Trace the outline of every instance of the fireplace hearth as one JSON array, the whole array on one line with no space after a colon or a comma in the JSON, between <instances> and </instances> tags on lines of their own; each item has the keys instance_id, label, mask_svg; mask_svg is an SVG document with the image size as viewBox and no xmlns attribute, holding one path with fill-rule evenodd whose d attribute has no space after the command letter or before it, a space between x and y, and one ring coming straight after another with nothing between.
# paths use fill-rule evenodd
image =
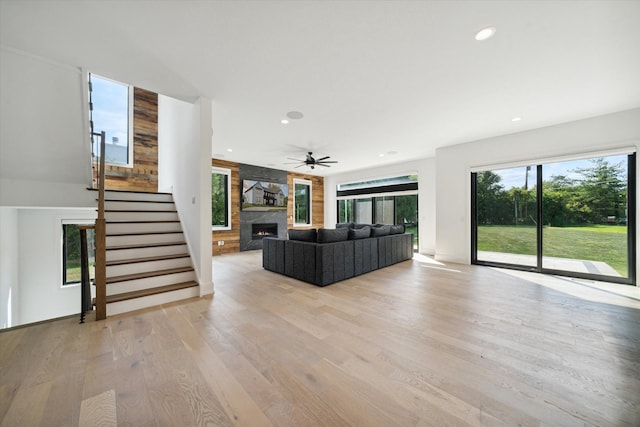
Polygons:
<instances>
[{"instance_id":1,"label":"fireplace hearth","mask_svg":"<svg viewBox=\"0 0 640 427\"><path fill-rule=\"evenodd\" d=\"M252 240L258 240L262 239L266 237L278 237L278 223L251 223L252 229Z\"/></svg>"}]
</instances>

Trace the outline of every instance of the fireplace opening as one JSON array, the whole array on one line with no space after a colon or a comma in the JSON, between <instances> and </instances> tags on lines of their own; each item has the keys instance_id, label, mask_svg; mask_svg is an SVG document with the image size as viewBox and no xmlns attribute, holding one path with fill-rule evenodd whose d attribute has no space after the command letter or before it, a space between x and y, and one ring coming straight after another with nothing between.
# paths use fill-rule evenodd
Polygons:
<instances>
[{"instance_id":1,"label":"fireplace opening","mask_svg":"<svg viewBox=\"0 0 640 427\"><path fill-rule=\"evenodd\" d=\"M253 223L252 226L252 240L257 240L262 239L265 237L278 237L278 223Z\"/></svg>"}]
</instances>

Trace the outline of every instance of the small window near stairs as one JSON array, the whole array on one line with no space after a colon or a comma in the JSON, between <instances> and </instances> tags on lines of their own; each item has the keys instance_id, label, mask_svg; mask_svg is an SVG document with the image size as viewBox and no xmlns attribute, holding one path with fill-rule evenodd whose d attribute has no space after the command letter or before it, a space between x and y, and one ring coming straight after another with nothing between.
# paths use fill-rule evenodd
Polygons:
<instances>
[{"instance_id":1,"label":"small window near stairs","mask_svg":"<svg viewBox=\"0 0 640 427\"><path fill-rule=\"evenodd\" d=\"M95 75L89 74L90 110L92 125L92 131L96 133L105 132L105 164L127 167L133 167L133 88L129 85ZM96 139L93 144L93 155L99 158L99 145Z\"/></svg>"},{"instance_id":2,"label":"small window near stairs","mask_svg":"<svg viewBox=\"0 0 640 427\"><path fill-rule=\"evenodd\" d=\"M63 236L62 282L63 286L76 285L81 283L81 243L80 232L78 226L87 224L69 223L63 222L62 226ZM87 246L89 258L89 275L90 279L94 279L95 275L94 230L90 228L87 232Z\"/></svg>"}]
</instances>

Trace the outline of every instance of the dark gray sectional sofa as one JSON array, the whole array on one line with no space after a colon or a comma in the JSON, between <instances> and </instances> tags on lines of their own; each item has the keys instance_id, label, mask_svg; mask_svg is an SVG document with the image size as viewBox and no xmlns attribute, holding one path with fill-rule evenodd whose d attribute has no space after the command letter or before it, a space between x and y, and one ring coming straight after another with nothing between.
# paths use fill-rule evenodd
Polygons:
<instances>
[{"instance_id":1,"label":"dark gray sectional sofa","mask_svg":"<svg viewBox=\"0 0 640 427\"><path fill-rule=\"evenodd\" d=\"M382 226L390 229L366 225L352 224L339 224L335 230L323 229L317 230L289 230L289 239L275 238L263 238L263 268L320 286L324 286L400 262L411 259L413 255L413 235L397 228L393 229L394 234L390 234L392 226ZM366 228L370 228L368 234Z\"/></svg>"}]
</instances>

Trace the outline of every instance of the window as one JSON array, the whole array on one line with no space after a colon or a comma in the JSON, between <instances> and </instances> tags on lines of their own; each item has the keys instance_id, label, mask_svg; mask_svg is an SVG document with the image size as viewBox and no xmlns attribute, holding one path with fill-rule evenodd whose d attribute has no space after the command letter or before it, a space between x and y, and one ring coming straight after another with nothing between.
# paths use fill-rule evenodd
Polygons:
<instances>
[{"instance_id":1,"label":"window","mask_svg":"<svg viewBox=\"0 0 640 427\"><path fill-rule=\"evenodd\" d=\"M418 178L417 174L406 175L338 185L336 193L338 200L338 222L344 223L351 222L366 224L404 224L406 232L414 234L414 250L418 251Z\"/></svg>"},{"instance_id":2,"label":"window","mask_svg":"<svg viewBox=\"0 0 640 427\"><path fill-rule=\"evenodd\" d=\"M133 127L133 88L128 85L91 74L89 79L92 131L96 133L105 132L105 163L112 165L132 167L133 163ZM93 151L95 157L99 157L99 141L94 138Z\"/></svg>"},{"instance_id":3,"label":"window","mask_svg":"<svg viewBox=\"0 0 640 427\"><path fill-rule=\"evenodd\" d=\"M81 246L80 231L77 226L82 224L75 223L67 223L63 222L62 226L63 230L63 255L62 282L63 286L78 284L81 282ZM89 275L90 279L95 279L95 255L94 246L95 248L94 238L95 234L93 229L87 229L87 245L89 260Z\"/></svg>"},{"instance_id":4,"label":"window","mask_svg":"<svg viewBox=\"0 0 640 427\"><path fill-rule=\"evenodd\" d=\"M311 181L305 180L294 179L294 225L312 225L311 206L311 191L312 185Z\"/></svg>"},{"instance_id":5,"label":"window","mask_svg":"<svg viewBox=\"0 0 640 427\"><path fill-rule=\"evenodd\" d=\"M219 168L213 167L211 176L212 202L212 230L231 230L231 204L230 200L231 190L231 170L223 168Z\"/></svg>"},{"instance_id":6,"label":"window","mask_svg":"<svg viewBox=\"0 0 640 427\"><path fill-rule=\"evenodd\" d=\"M477 264L507 266L513 268L583 278L608 280L613 282L631 284L635 283L635 178L635 154L607 153L601 156L577 158L506 168L479 170L472 174L472 261Z\"/></svg>"}]
</instances>

